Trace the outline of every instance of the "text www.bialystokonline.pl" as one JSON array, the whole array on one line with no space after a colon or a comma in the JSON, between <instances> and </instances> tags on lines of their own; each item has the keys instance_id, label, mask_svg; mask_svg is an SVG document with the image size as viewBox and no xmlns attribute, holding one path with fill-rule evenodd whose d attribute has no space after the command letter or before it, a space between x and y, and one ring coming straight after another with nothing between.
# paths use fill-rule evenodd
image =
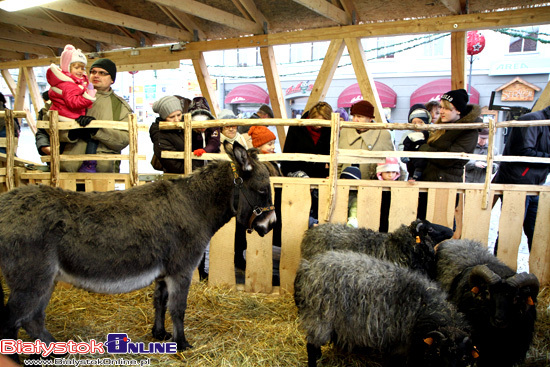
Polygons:
<instances>
[{"instance_id":1,"label":"text www.bialystokonline.pl","mask_svg":"<svg viewBox=\"0 0 550 367\"><path fill-rule=\"evenodd\" d=\"M149 366L151 361L148 359L141 359L139 360L133 359L117 358L119 359L111 358L80 359L68 358L55 358L53 359L27 359L23 361L25 366Z\"/></svg>"}]
</instances>

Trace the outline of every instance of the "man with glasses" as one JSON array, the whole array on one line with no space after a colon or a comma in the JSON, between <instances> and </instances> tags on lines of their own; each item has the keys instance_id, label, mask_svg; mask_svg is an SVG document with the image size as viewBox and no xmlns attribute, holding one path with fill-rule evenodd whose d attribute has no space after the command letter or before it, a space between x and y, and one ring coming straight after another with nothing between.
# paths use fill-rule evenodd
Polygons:
<instances>
[{"instance_id":1,"label":"man with glasses","mask_svg":"<svg viewBox=\"0 0 550 367\"><path fill-rule=\"evenodd\" d=\"M85 128L93 119L112 121L128 121L128 115L133 112L128 103L121 97L115 94L111 86L115 82L117 70L115 63L109 59L103 58L94 62L90 68L89 79L96 91L96 100L83 118L79 118L79 123L84 128L67 131L60 131L61 154L85 154L88 141L93 140L98 141L97 154L119 154L129 143L128 131L104 128ZM36 135L36 144L40 155L49 154L49 137L46 131L39 131ZM120 171L120 161L97 161L96 172L102 172L115 173ZM78 172L82 165L83 161L70 161L59 164L62 172Z\"/></svg>"}]
</instances>

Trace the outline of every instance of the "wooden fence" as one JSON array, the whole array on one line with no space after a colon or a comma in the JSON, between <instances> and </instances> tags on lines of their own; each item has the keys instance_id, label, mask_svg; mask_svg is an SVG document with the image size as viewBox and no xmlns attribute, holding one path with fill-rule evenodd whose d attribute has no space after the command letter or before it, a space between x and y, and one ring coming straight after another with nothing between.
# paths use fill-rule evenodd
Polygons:
<instances>
[{"instance_id":1,"label":"wooden fence","mask_svg":"<svg viewBox=\"0 0 550 367\"><path fill-rule=\"evenodd\" d=\"M453 158L487 160L490 168L492 161L526 161L550 163L550 159L523 157L486 156L461 153L373 152L351 150L337 150L339 127L366 127L380 129L392 129L415 130L412 124L361 124L345 123L341 125L335 113L331 121L321 120L270 119L248 120L216 120L204 122L192 122L188 114L182 123L161 122L160 129L180 128L187 132L186 139L191 139L190 128L235 125L313 125L330 126L333 130L331 155L326 156L299 154L259 155L262 160L289 160L327 162L331 165L330 175L327 179L275 177L271 179L273 189L280 188L282 197L281 209L282 234L279 265L280 287L272 286L273 257L272 232L261 238L255 233L247 234L247 265L244 286L237 285L233 263L235 218L217 232L211 241L209 282L216 285L224 284L248 291L269 293L292 292L295 273L300 259L300 244L304 231L308 228L311 189L319 189L319 222L346 222L349 190L358 191L358 224L363 227L378 229L383 191L391 191L391 202L388 220L390 231L402 224L408 224L416 218L419 192L428 192L427 219L433 222L452 227L455 216L455 205L457 194L461 199L457 220L461 227L460 237L478 240L487 245L493 199L497 196L502 196L502 208L499 223L499 257L511 267L516 268L526 195L539 195L540 199L529 266L531 271L538 276L542 284L550 283L550 186L491 184L489 179L481 184L360 180L337 179L337 163L382 162L387 156ZM129 122L93 121L89 127L106 127L128 129L131 135L129 156L116 156L116 159L130 159L130 174L76 173L63 173L56 169L46 173L11 168L16 178L17 185L42 183L75 190L77 183L84 183L86 191L102 191L114 189L116 183L124 184L125 188L146 182L138 182L137 159L145 158L137 154L136 132L146 130L146 127L138 127L132 115ZM550 121L485 123L463 125L455 124L429 125L427 130L490 127L489 143L491 147L496 129L502 127L534 125L549 125ZM52 135L59 129L80 128L76 123L57 123L53 117L47 122L38 122L38 127L47 128ZM184 152L162 152L164 158L184 158L190 172L192 153L190 147ZM74 157L61 155L54 151L51 157L52 166L64 160L84 160L82 156ZM225 155L205 153L200 159L229 159ZM115 159L107 155L96 155L85 159ZM0 171L0 182L2 176L8 177L9 170L6 164L6 172Z\"/></svg>"}]
</instances>

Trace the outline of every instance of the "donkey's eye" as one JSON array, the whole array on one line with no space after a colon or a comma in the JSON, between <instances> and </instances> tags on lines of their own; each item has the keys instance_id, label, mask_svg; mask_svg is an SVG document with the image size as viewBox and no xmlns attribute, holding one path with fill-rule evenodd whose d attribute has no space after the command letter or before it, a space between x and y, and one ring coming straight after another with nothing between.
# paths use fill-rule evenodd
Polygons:
<instances>
[{"instance_id":1,"label":"donkey's eye","mask_svg":"<svg viewBox=\"0 0 550 367\"><path fill-rule=\"evenodd\" d=\"M263 189L259 189L258 192L259 194L263 194L262 195L267 193L267 190Z\"/></svg>"}]
</instances>

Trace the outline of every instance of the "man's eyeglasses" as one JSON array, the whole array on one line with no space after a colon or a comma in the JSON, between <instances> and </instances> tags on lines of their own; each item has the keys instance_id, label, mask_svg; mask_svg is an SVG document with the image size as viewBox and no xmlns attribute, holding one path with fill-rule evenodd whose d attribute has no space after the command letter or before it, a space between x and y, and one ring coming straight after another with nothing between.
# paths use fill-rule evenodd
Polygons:
<instances>
[{"instance_id":1,"label":"man's eyeglasses","mask_svg":"<svg viewBox=\"0 0 550 367\"><path fill-rule=\"evenodd\" d=\"M108 76L109 74L108 72L96 70L91 70L90 73L91 75L95 75L97 74L101 76Z\"/></svg>"}]
</instances>

